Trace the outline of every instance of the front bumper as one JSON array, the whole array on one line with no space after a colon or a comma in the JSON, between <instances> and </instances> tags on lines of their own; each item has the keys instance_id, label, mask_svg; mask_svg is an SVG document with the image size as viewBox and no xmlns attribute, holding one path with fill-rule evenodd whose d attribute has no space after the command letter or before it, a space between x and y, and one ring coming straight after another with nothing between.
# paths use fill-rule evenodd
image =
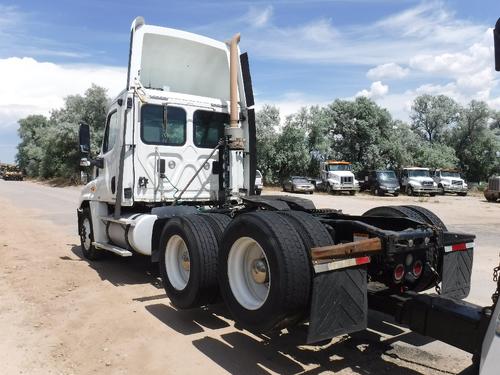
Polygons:
<instances>
[{"instance_id":1,"label":"front bumper","mask_svg":"<svg viewBox=\"0 0 500 375\"><path fill-rule=\"evenodd\" d=\"M380 186L379 189L385 193L393 194L394 193L399 193L400 191L400 187L398 186L390 187L392 186Z\"/></svg>"},{"instance_id":2,"label":"front bumper","mask_svg":"<svg viewBox=\"0 0 500 375\"><path fill-rule=\"evenodd\" d=\"M461 185L443 185L443 188L444 192L451 193L464 193L468 192L468 188Z\"/></svg>"},{"instance_id":3,"label":"front bumper","mask_svg":"<svg viewBox=\"0 0 500 375\"><path fill-rule=\"evenodd\" d=\"M335 184L330 186L333 191L359 191L359 186L357 186L350 184L351 185L345 184Z\"/></svg>"},{"instance_id":4,"label":"front bumper","mask_svg":"<svg viewBox=\"0 0 500 375\"><path fill-rule=\"evenodd\" d=\"M436 195L439 191L438 187L430 186L415 186L411 185L412 188L415 193L425 193L430 194L435 193Z\"/></svg>"},{"instance_id":5,"label":"front bumper","mask_svg":"<svg viewBox=\"0 0 500 375\"><path fill-rule=\"evenodd\" d=\"M298 186L294 186L293 189L296 192L310 192L314 191L314 186L306 187Z\"/></svg>"}]
</instances>

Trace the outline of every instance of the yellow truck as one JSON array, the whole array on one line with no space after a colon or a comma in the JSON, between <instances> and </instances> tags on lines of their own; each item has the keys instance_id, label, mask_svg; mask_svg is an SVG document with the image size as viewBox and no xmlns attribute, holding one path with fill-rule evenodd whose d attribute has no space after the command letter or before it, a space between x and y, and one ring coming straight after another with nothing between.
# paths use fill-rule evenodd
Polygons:
<instances>
[{"instance_id":1,"label":"yellow truck","mask_svg":"<svg viewBox=\"0 0 500 375\"><path fill-rule=\"evenodd\" d=\"M0 167L1 171L1 174L4 180L13 180L22 181L23 179L23 174L19 167L14 165L4 165Z\"/></svg>"}]
</instances>

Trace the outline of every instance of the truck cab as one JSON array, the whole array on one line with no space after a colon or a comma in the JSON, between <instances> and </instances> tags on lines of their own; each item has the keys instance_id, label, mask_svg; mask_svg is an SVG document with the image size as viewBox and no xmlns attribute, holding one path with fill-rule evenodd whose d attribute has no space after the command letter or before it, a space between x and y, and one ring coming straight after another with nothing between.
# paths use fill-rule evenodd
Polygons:
<instances>
[{"instance_id":1,"label":"truck cab","mask_svg":"<svg viewBox=\"0 0 500 375\"><path fill-rule=\"evenodd\" d=\"M373 170L364 176L364 180L362 183L364 190L369 190L372 194L382 196L380 195L391 194L395 196L399 196L400 188L399 182L395 173L393 170Z\"/></svg>"},{"instance_id":2,"label":"truck cab","mask_svg":"<svg viewBox=\"0 0 500 375\"><path fill-rule=\"evenodd\" d=\"M187 32L145 24L143 19L139 18L133 22L132 29L129 69L126 88L112 102L108 111L103 143L95 164L97 169L95 177L84 189L82 200L105 202L113 206L117 200L118 183L121 179L121 206L130 208L136 204L163 204L175 201L183 190L181 198L186 201L204 203L218 202L226 194L237 199L240 194L245 195L254 189L250 170L249 141L243 148L229 152L228 156L231 167L230 179L224 187L220 170L223 155L215 150L230 123L229 108L230 99L229 56L229 44ZM249 140L248 112L241 69L237 71L238 88L237 97L240 116L238 127L242 139Z\"/></svg>"},{"instance_id":3,"label":"truck cab","mask_svg":"<svg viewBox=\"0 0 500 375\"><path fill-rule=\"evenodd\" d=\"M434 181L437 183L438 187L439 193L443 195L446 193L455 193L461 196L466 196L468 191L468 186L466 182L462 177L459 171L451 169L435 169L433 177Z\"/></svg>"},{"instance_id":4,"label":"truck cab","mask_svg":"<svg viewBox=\"0 0 500 375\"><path fill-rule=\"evenodd\" d=\"M410 167L402 169L401 180L401 190L405 191L409 196L423 194L428 194L431 196L435 196L438 192L438 186L431 176L429 168L415 167Z\"/></svg>"},{"instance_id":5,"label":"truck cab","mask_svg":"<svg viewBox=\"0 0 500 375\"><path fill-rule=\"evenodd\" d=\"M355 195L358 190L359 192L359 184L352 171L352 165L350 162L342 161L329 160L320 163L320 173L324 188L328 193L341 192L347 192L351 195Z\"/></svg>"}]
</instances>

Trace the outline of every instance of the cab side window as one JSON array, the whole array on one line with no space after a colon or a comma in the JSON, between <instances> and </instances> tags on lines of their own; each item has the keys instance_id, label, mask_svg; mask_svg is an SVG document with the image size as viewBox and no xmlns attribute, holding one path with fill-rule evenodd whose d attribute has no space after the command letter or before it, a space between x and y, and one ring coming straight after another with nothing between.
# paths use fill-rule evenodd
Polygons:
<instances>
[{"instance_id":1,"label":"cab side window","mask_svg":"<svg viewBox=\"0 0 500 375\"><path fill-rule=\"evenodd\" d=\"M224 131L225 125L229 123L229 114L210 111L198 110L194 112L193 118L194 138L194 142L197 147L204 148L213 148L217 145L219 141L224 135Z\"/></svg>"},{"instance_id":2,"label":"cab side window","mask_svg":"<svg viewBox=\"0 0 500 375\"><path fill-rule=\"evenodd\" d=\"M118 137L119 129L117 111L113 111L108 117L104 137L102 151L103 155L104 154L111 150L114 146Z\"/></svg>"}]
</instances>

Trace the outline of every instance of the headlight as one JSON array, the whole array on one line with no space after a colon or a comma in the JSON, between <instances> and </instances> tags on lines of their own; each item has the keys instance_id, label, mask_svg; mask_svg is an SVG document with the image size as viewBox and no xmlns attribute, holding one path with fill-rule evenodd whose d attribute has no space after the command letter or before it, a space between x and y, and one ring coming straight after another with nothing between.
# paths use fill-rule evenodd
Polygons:
<instances>
[{"instance_id":1,"label":"headlight","mask_svg":"<svg viewBox=\"0 0 500 375\"><path fill-rule=\"evenodd\" d=\"M435 182L433 182L433 187L437 187L437 183Z\"/></svg>"},{"instance_id":2,"label":"headlight","mask_svg":"<svg viewBox=\"0 0 500 375\"><path fill-rule=\"evenodd\" d=\"M443 185L450 185L450 182L448 181L441 181Z\"/></svg>"},{"instance_id":3,"label":"headlight","mask_svg":"<svg viewBox=\"0 0 500 375\"><path fill-rule=\"evenodd\" d=\"M419 181L412 181L411 180L410 185L416 185L420 186L421 184L421 182Z\"/></svg>"}]
</instances>

